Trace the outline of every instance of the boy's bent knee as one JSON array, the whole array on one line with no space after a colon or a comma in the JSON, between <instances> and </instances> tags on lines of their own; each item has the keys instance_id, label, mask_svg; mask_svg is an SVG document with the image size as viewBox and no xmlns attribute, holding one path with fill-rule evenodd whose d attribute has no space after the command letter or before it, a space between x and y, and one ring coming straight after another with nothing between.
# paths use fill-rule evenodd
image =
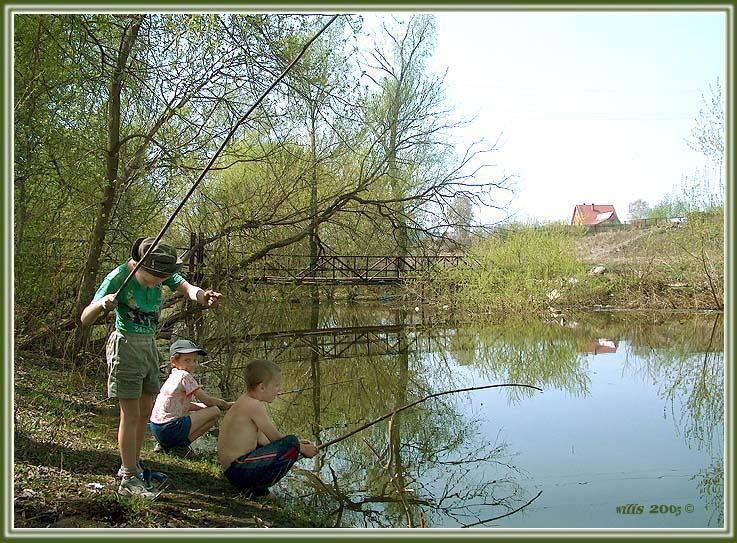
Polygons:
<instances>
[{"instance_id":1,"label":"boy's bent knee","mask_svg":"<svg viewBox=\"0 0 737 543\"><path fill-rule=\"evenodd\" d=\"M299 452L300 448L300 444L298 436L294 435L287 435L282 438L282 442L287 446L290 447L295 447Z\"/></svg>"}]
</instances>

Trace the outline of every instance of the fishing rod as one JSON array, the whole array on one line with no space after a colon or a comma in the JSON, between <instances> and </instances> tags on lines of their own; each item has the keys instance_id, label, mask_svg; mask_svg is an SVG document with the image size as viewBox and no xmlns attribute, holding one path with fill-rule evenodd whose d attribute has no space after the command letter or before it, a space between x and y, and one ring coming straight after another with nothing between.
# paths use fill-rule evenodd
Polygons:
<instances>
[{"instance_id":1,"label":"fishing rod","mask_svg":"<svg viewBox=\"0 0 737 543\"><path fill-rule=\"evenodd\" d=\"M521 387L528 388L543 392L543 390L537 386L517 383L506 383L502 384L484 385L438 392L430 394L422 398L400 407L341 436L317 446L318 451L339 442L375 424L393 416L402 411L410 408L429 399L449 394L486 389L502 387Z\"/></svg>"},{"instance_id":2,"label":"fishing rod","mask_svg":"<svg viewBox=\"0 0 737 543\"><path fill-rule=\"evenodd\" d=\"M308 40L299 53L282 72L260 96L256 101L232 128L193 185L160 231L143 256L137 260L136 265L123 282L121 286L114 295L116 299L120 293L139 269L144 261L156 247L176 216L197 187L235 133L238 128L250 115L269 93L287 74L291 69L301 58L310 46L334 21L340 14L336 14L309 40Z\"/></svg>"}]
</instances>

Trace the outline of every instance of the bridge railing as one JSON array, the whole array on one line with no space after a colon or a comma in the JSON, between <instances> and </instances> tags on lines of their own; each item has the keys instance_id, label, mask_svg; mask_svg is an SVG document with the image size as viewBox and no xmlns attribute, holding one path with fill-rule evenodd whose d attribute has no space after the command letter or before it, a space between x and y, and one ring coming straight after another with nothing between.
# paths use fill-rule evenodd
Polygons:
<instances>
[{"instance_id":1,"label":"bridge railing","mask_svg":"<svg viewBox=\"0 0 737 543\"><path fill-rule=\"evenodd\" d=\"M272 255L265 256L258 264L251 267L250 277L265 281L283 279L297 282L309 280L350 280L370 282L374 281L406 279L438 266L456 266L464 261L464 257L456 255L422 256L372 255L319 255L313 264L309 255Z\"/></svg>"}]
</instances>

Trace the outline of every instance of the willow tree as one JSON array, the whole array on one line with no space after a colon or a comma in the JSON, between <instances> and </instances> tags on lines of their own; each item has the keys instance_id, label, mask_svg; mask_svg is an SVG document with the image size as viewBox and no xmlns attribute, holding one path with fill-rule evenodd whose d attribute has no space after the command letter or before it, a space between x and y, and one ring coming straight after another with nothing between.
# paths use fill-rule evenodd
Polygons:
<instances>
[{"instance_id":1,"label":"willow tree","mask_svg":"<svg viewBox=\"0 0 737 543\"><path fill-rule=\"evenodd\" d=\"M72 106L62 113L61 101L77 105L78 101L72 99L77 91L82 95L85 74L79 69L79 54L65 46L72 38L64 20L57 18L33 18L18 16L15 20L14 51L14 118L15 122L14 173L15 262L16 330L24 330L39 323L26 324L29 315L36 315L42 299L58 300L62 292L56 286L64 281L52 281L51 270L64 270L66 260L54 248L60 235L58 224L65 223L69 225L80 208L75 201L88 185L83 182L75 183L68 163L75 164L77 173L89 172L89 157L69 143L71 127L81 126L90 109ZM95 140L83 130L78 141ZM73 246L62 247L63 253L74 253Z\"/></svg>"},{"instance_id":2,"label":"willow tree","mask_svg":"<svg viewBox=\"0 0 737 543\"><path fill-rule=\"evenodd\" d=\"M222 38L223 19L198 16L162 17L134 16L101 20L100 26L109 25L118 32L97 32L90 27L91 40L99 46L101 67L109 87L107 95L107 149L105 153L105 180L89 243L89 250L82 275L74 316L78 315L91 298L97 281L101 250L111 222L115 201L136 182L158 194L152 212L164 213L167 201L176 186L171 184L178 174L186 180L189 172L180 166L188 155L205 158L213 149L213 141L224 131L217 124L217 109L230 106L229 94L242 85L243 77L238 75L239 68L250 59ZM248 20L227 18L227 25L249 24ZM151 224L146 215L139 223ZM230 81L230 88L225 88L225 80ZM85 334L78 331L77 338Z\"/></svg>"},{"instance_id":3,"label":"willow tree","mask_svg":"<svg viewBox=\"0 0 737 543\"><path fill-rule=\"evenodd\" d=\"M371 70L368 74L379 88L373 119L373 128L381 143L387 162L386 181L389 185L393 211L393 218L399 255L404 257L408 252L408 224L411 214L406 197L411 189L411 184L420 180L410 178L417 172L420 160L429 156L422 156L422 150L433 146L436 133L447 128L443 107L442 79L427 73L427 62L432 52L434 35L434 19L428 15L417 15L405 20L394 19L382 26L385 46L378 45L371 53Z\"/></svg>"},{"instance_id":4,"label":"willow tree","mask_svg":"<svg viewBox=\"0 0 737 543\"><path fill-rule=\"evenodd\" d=\"M72 248L66 257L78 279L74 282L49 266L46 283L64 285L55 298L45 289L23 284L20 289L39 293L39 303L54 301L53 306L69 317L60 325L60 315L48 315L50 327L41 326L40 334L73 327L82 308L88 303L100 278L101 265L113 265L125 254L133 238L159 228L195 173L201 171L216 145L232 126L231 120L245 109L272 78L270 69L276 65L265 36L291 31L281 23L289 16L188 15L25 15L17 16L16 129L20 144L16 149L18 202L15 210L20 228L16 243L19 255L33 254L25 248L30 228L48 243L48 231L67 236ZM17 277L25 282L24 270L45 265L45 259L21 260ZM81 345L87 332L76 330L74 347ZM31 334L21 343L30 344L38 334ZM54 215L46 211L62 200Z\"/></svg>"},{"instance_id":5,"label":"willow tree","mask_svg":"<svg viewBox=\"0 0 737 543\"><path fill-rule=\"evenodd\" d=\"M90 243L86 260L75 251L69 256L72 260L75 252L86 263L80 268L81 287L77 292L91 292L103 244L94 242L106 230L115 200L117 179L115 172L119 160L121 95L130 55L143 19L139 16L110 18L104 29L95 28L92 19L85 16L19 15L15 46L19 61L16 73L20 84L30 85L24 89L16 88L16 134L23 143L17 149L16 159L19 165L15 181L21 195L16 210L19 226L16 248L21 256L26 254L26 231L33 227L40 233L78 233L80 224L88 221L57 208L57 213L43 215L32 211L50 209L49 201L64 202L71 210L94 216ZM88 196L97 179L103 179L101 196L92 212L86 206L93 202ZM20 260L19 272L43 262L36 254L35 262ZM34 287L24 283L27 277L20 272L21 292ZM116 44L108 47L90 36L101 37L106 34L104 41ZM106 119L105 136L101 136L101 119ZM103 169L94 163L104 154ZM56 306L64 307L64 298L56 301Z\"/></svg>"},{"instance_id":6,"label":"willow tree","mask_svg":"<svg viewBox=\"0 0 737 543\"><path fill-rule=\"evenodd\" d=\"M262 231L269 240L259 246L254 244L249 255L230 271L235 273L273 251L295 245L306 239L317 240L317 228L330 223L335 240L360 239L362 243L356 245L362 250L391 232L401 254L408 254L410 231L414 232L415 242L434 236L439 221L438 210L465 194L476 204L479 198L469 190L470 185L493 198L491 188L505 188L506 179L490 180L481 177L473 162L489 149L468 148L457 157L448 133L459 127L443 106L442 78L429 75L426 64L433 49L433 23L431 17L418 16L383 27L389 41L385 51L378 47L371 52L371 62L358 59L357 78L366 87L350 97L360 101L360 110L346 117L325 119L325 113L333 110L321 105L346 99L345 85L336 98L331 77L320 79L321 66L330 66L329 61L302 68L301 78L292 78L292 100L313 105L304 107L300 120L304 119L303 134L331 133L339 136L335 146L328 145L321 148L316 137L312 153L310 140L300 142L294 119L274 119L269 133L259 135L267 146L274 147L284 127L292 128L290 144L303 149L295 155L292 168L273 168L260 178L270 194L280 186L283 196L279 201L272 197L265 205L273 211L266 220L233 220L231 226L207 239L213 242L233 232L250 232L254 238ZM239 177L242 184L252 185L247 169L264 169L264 165L240 163L223 175ZM298 186L307 179L317 179L321 190L310 192L309 203L302 199ZM332 149L327 160L323 149ZM309 159L319 153L319 162ZM313 59L320 59L318 48ZM256 193L258 202L265 199ZM311 117L316 119L312 130Z\"/></svg>"}]
</instances>

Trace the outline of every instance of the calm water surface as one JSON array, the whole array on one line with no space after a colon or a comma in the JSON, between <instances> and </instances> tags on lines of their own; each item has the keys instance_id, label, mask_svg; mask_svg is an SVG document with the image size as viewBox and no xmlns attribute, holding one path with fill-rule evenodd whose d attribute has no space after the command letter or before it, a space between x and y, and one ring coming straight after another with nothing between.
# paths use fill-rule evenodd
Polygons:
<instances>
[{"instance_id":1,"label":"calm water surface","mask_svg":"<svg viewBox=\"0 0 737 543\"><path fill-rule=\"evenodd\" d=\"M399 413L325 449L318 459L303 459L275 490L286 500L298 500L329 525L368 527L459 526L541 528L721 527L723 523L723 328L721 315L650 315L590 313L542 321L465 322L444 312L402 311L378 307L287 304L239 305L231 297L231 304L179 334L196 336L211 354L201 376L207 386L234 400L243 389L241 370L251 357L264 357L279 363L284 373L283 394L269 407L280 430L325 443L422 397L447 390L501 383L523 383L543 388L543 393L524 388L497 388L441 395Z\"/></svg>"}]
</instances>

